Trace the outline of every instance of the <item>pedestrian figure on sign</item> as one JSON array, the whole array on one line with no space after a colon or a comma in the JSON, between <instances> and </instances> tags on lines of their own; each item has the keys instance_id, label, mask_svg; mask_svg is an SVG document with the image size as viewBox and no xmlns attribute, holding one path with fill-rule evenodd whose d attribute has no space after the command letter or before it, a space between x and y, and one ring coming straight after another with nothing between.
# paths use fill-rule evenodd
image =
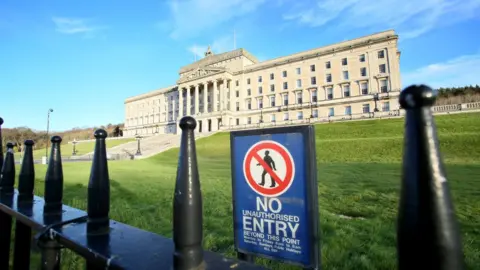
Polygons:
<instances>
[{"instance_id":1,"label":"pedestrian figure on sign","mask_svg":"<svg viewBox=\"0 0 480 270\"><path fill-rule=\"evenodd\" d=\"M275 163L269 154L269 150L265 151L265 156L263 159L267 166L276 171ZM264 169L262 175L262 180L260 184L262 186L266 185L265 184L265 176L267 173L267 172L264 167ZM276 183L272 176L270 176L271 182L271 183L270 187L272 188L276 186ZM257 166L259 166L262 164L258 163Z\"/></svg>"}]
</instances>

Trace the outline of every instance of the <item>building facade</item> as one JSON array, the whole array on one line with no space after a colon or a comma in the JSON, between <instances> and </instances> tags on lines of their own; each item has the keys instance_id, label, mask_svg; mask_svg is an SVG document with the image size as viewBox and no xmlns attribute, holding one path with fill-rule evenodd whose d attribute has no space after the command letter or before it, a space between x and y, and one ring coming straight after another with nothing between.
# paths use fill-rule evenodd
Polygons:
<instances>
[{"instance_id":1,"label":"building facade","mask_svg":"<svg viewBox=\"0 0 480 270\"><path fill-rule=\"evenodd\" d=\"M189 114L197 119L197 132L208 132L226 129L253 127L263 123L272 123L279 125L295 122L316 121L339 117L367 117L373 113L390 113L399 110L398 98L401 88L400 69L399 65L400 55L397 44L398 38L393 29L343 42L261 62L243 48L220 54L214 54L209 50L205 53L205 57L189 65L180 68L179 77L175 85L125 99L125 121L124 136L145 135L168 133L177 133L179 119Z\"/></svg>"}]
</instances>

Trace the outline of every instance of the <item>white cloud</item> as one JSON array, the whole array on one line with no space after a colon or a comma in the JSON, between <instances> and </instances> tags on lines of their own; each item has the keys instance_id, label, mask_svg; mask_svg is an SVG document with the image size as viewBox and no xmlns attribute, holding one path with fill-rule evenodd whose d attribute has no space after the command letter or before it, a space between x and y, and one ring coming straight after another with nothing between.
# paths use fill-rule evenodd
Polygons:
<instances>
[{"instance_id":1,"label":"white cloud","mask_svg":"<svg viewBox=\"0 0 480 270\"><path fill-rule=\"evenodd\" d=\"M462 56L443 62L431 64L402 74L402 83L403 87L413 84L425 84L434 88L445 87L456 87L460 86L480 84L480 52L476 54Z\"/></svg>"},{"instance_id":2,"label":"white cloud","mask_svg":"<svg viewBox=\"0 0 480 270\"><path fill-rule=\"evenodd\" d=\"M415 1L393 0L378 0L374 1L368 0L311 0L302 2L302 5L295 5L289 13L283 15L283 18L288 21L295 21L300 24L314 27L318 27L334 21L336 25L343 28L366 28L370 31L375 31L393 28L398 30L401 34L403 39L413 38L423 34L433 29L438 26L446 25L474 18L480 9L480 0L431 0Z\"/></svg>"},{"instance_id":3,"label":"white cloud","mask_svg":"<svg viewBox=\"0 0 480 270\"><path fill-rule=\"evenodd\" d=\"M182 38L186 38L202 34L203 31L211 29L216 26L220 25L236 17L240 17L255 11L259 7L267 0L224 0L220 1L216 0L187 0L183 1L175 0L170 0L169 5L172 18L169 20L168 24L171 31L170 36L175 39ZM165 22L159 24L164 30L165 26Z\"/></svg>"},{"instance_id":4,"label":"white cloud","mask_svg":"<svg viewBox=\"0 0 480 270\"><path fill-rule=\"evenodd\" d=\"M91 25L91 21L87 19L74 18L58 17L53 17L52 20L56 27L56 31L65 34L85 34L86 37L92 37L93 33L106 28L102 26Z\"/></svg>"},{"instance_id":5,"label":"white cloud","mask_svg":"<svg viewBox=\"0 0 480 270\"><path fill-rule=\"evenodd\" d=\"M234 46L233 35L227 35L229 36L225 36L215 39L211 44L207 45L203 44L204 45L197 45L197 44L190 46L187 50L196 55L197 55L197 59L203 58L206 51L207 50L209 45L210 45L211 51L216 54L217 54L233 50Z\"/></svg>"}]
</instances>

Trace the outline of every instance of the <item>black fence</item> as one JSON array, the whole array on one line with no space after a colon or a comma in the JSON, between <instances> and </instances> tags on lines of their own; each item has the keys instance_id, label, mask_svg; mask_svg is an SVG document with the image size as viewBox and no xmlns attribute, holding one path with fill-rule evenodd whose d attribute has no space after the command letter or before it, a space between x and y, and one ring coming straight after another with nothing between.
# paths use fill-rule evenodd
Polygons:
<instances>
[{"instance_id":1,"label":"black fence","mask_svg":"<svg viewBox=\"0 0 480 270\"><path fill-rule=\"evenodd\" d=\"M88 188L87 212L62 204L63 178L60 144L62 140L59 136L52 136L51 154L45 178L45 193L43 198L34 195L35 172L32 151L33 141L25 140L26 148L18 179L18 189L14 189L16 174L12 143L6 144L7 152L3 160L3 148L0 144L0 269L9 269L11 244L12 219L15 219L15 239L13 249L13 269L30 269L30 256L32 233L35 232L34 241L41 250L41 269L60 269L60 249L68 248L86 259L88 269L247 269L264 269L253 264L254 258L239 255L239 260L227 258L212 252L204 251L202 247L203 230L202 198L197 165L194 135L196 121L191 117L183 117L180 122L182 134L173 204L173 240L109 219L110 197L110 185L105 143L106 133L102 128L95 132L96 142ZM433 90L425 86L411 86L400 94L400 104L406 111L403 171L397 231L398 269L464 269L464 261L458 227L440 154L436 130L431 108L434 102ZM0 117L0 126L3 121Z\"/></svg>"}]
</instances>

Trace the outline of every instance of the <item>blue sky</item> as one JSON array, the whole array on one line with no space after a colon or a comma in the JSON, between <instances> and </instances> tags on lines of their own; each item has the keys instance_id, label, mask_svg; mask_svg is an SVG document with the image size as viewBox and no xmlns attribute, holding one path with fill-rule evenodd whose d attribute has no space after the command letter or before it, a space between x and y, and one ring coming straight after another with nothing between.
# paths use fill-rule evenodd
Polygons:
<instances>
[{"instance_id":1,"label":"blue sky","mask_svg":"<svg viewBox=\"0 0 480 270\"><path fill-rule=\"evenodd\" d=\"M5 121L4 127L26 126L41 130L46 128L47 109L52 108L51 129L57 131L73 128L123 122L125 98L174 84L180 67L193 61L195 52L201 55L209 44L214 52L219 53L234 49L233 34L235 28L237 48L243 47L262 60L268 59L330 44L384 30L393 29L400 35L401 69L403 86L413 83L427 83L433 87L480 84L480 0L425 0L419 1L385 0L187 0L180 1L66 0L2 0L0 6L0 115Z\"/></svg>"}]
</instances>

